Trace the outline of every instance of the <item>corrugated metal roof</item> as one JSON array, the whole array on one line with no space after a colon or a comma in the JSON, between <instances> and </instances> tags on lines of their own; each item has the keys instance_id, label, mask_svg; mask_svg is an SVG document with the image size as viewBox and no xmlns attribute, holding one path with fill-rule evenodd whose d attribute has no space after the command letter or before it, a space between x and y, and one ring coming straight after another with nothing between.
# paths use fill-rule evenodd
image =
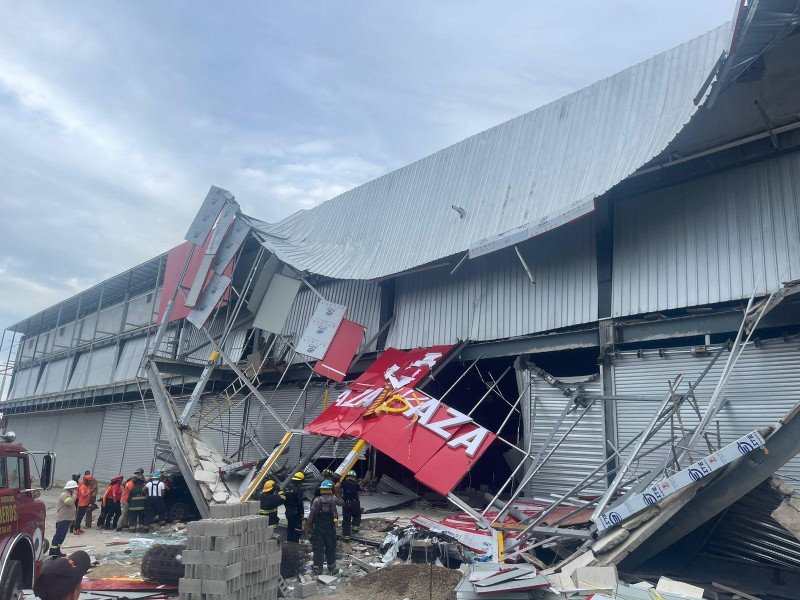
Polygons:
<instances>
[{"instance_id":1,"label":"corrugated metal roof","mask_svg":"<svg viewBox=\"0 0 800 600\"><path fill-rule=\"evenodd\" d=\"M457 143L434 154L360 186L307 211L301 211L275 225L252 220L267 245L284 261L302 270L340 279L370 279L395 274L469 249L494 236L515 230L526 230L532 236L594 210L592 201L662 152L698 109L694 102L729 42L731 25L727 24L565 97ZM451 205L465 209L462 219Z\"/></svg>"}]
</instances>

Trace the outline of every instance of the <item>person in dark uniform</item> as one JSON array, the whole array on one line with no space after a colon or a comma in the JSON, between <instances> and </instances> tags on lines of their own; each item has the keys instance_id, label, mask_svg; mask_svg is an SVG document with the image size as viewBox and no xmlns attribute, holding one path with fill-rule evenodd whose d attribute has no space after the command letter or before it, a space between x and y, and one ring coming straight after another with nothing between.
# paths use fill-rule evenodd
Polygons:
<instances>
[{"instance_id":1,"label":"person in dark uniform","mask_svg":"<svg viewBox=\"0 0 800 600\"><path fill-rule=\"evenodd\" d=\"M286 502L286 495L281 491L275 489L275 480L267 480L259 497L260 503L260 507L259 514L267 516L269 525L277 525L279 522L278 511L278 507Z\"/></svg>"},{"instance_id":2,"label":"person in dark uniform","mask_svg":"<svg viewBox=\"0 0 800 600\"><path fill-rule=\"evenodd\" d=\"M321 495L313 500L306 525L306 532L311 532L312 540L314 573L320 576L325 562L328 564L328 575L336 575L340 573L336 566L336 524L338 520L338 514L337 505L342 505L342 500L333 494L334 485L332 481L326 480L321 483L320 488Z\"/></svg>"},{"instance_id":3,"label":"person in dark uniform","mask_svg":"<svg viewBox=\"0 0 800 600\"><path fill-rule=\"evenodd\" d=\"M335 473L330 469L325 468L322 472L322 481L327 480L333 481L335 482L337 478ZM321 494L320 487L322 486L317 486L314 491L314 498L319 497Z\"/></svg>"},{"instance_id":4,"label":"person in dark uniform","mask_svg":"<svg viewBox=\"0 0 800 600\"><path fill-rule=\"evenodd\" d=\"M303 493L301 485L305 477L304 472L296 472L292 478L286 493L285 505L287 522L287 541L292 542L299 542L302 532L302 521L304 512Z\"/></svg>"},{"instance_id":5,"label":"person in dark uniform","mask_svg":"<svg viewBox=\"0 0 800 600\"><path fill-rule=\"evenodd\" d=\"M342 525L342 533L343 540L349 540L351 533L359 533L362 511L360 503L360 487L356 478L356 472L352 470L347 473L345 480L341 483L341 495L343 502L342 514L343 518Z\"/></svg>"}]
</instances>

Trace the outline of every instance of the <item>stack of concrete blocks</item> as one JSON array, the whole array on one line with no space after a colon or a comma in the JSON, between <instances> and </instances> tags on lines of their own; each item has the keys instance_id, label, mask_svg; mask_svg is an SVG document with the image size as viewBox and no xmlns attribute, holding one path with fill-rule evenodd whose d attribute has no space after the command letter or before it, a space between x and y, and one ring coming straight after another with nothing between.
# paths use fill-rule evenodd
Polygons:
<instances>
[{"instance_id":1,"label":"stack of concrete blocks","mask_svg":"<svg viewBox=\"0 0 800 600\"><path fill-rule=\"evenodd\" d=\"M259 505L256 501L238 504L211 505L211 518L188 523L187 528L188 537L187 548L182 555L186 573L179 583L179 593L181 600L246 600L253 599L274 600L278 598L281 556L281 550L266 517L258 515Z\"/></svg>"}]
</instances>

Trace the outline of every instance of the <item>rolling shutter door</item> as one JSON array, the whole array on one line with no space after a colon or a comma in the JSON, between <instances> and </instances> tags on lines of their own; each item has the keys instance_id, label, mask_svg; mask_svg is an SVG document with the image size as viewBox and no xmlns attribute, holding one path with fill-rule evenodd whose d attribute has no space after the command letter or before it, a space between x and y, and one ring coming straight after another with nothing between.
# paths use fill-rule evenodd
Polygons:
<instances>
[{"instance_id":1,"label":"rolling shutter door","mask_svg":"<svg viewBox=\"0 0 800 600\"><path fill-rule=\"evenodd\" d=\"M131 420L131 405L111 406L106 408L103 423L102 430L98 446L97 457L94 469L96 477L101 481L108 481L113 477L121 474L125 475L130 474L122 471L123 452Z\"/></svg>"},{"instance_id":2,"label":"rolling shutter door","mask_svg":"<svg viewBox=\"0 0 800 600\"><path fill-rule=\"evenodd\" d=\"M137 468L144 468L146 475L151 469L154 457L154 439L158 432L159 418L153 401L146 402L147 410L141 402L131 404L131 412L129 425L126 438L121 470L123 475L127 476L133 473Z\"/></svg>"},{"instance_id":3,"label":"rolling shutter door","mask_svg":"<svg viewBox=\"0 0 800 600\"><path fill-rule=\"evenodd\" d=\"M531 481L525 491L525 496L543 498L553 494L563 494L583 479L605 460L603 412L602 404L598 401L592 406ZM549 385L539 377L530 376L530 434L532 438L531 452L535 454L545 442L549 434L569 400L560 390ZM570 378L559 378L562 382L573 388L579 385L587 392L600 395L601 389L598 375L588 377ZM551 449L584 409L579 408L568 414L550 444ZM581 493L602 493L606 484L603 477L599 481Z\"/></svg>"},{"instance_id":4,"label":"rolling shutter door","mask_svg":"<svg viewBox=\"0 0 800 600\"><path fill-rule=\"evenodd\" d=\"M800 401L800 342L774 339L761 342L758 348L751 344L745 349L733 370L723 394L728 402L718 416L722 446L754 429L774 424ZM616 403L618 444L622 446L645 427L659 401L663 399L668 391L667 383L682 373L683 377L679 390L684 391L696 380L710 361L717 348L712 348L708 355L693 357L689 348L667 349L661 357L657 351L643 351L640 358L635 352L619 354L614 363L614 388L617 395L651 396L651 401L620 401ZM719 379L728 355L725 350L695 392L702 413ZM667 447L640 460L639 471L661 464L668 451ZM800 458L795 457L777 472L796 479L800 477ZM694 427L698 422L697 416L687 404L681 412L685 428ZM668 423L647 447L651 447L670 437L670 427ZM709 453L704 442L692 456L695 460ZM716 423L710 429L712 441L716 439Z\"/></svg>"}]
</instances>

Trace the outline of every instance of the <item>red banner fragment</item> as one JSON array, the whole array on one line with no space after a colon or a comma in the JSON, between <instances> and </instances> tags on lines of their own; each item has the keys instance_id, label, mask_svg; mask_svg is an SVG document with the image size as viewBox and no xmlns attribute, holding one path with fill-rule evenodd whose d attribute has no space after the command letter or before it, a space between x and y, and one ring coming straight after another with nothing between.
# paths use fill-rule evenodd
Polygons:
<instances>
[{"instance_id":1,"label":"red banner fragment","mask_svg":"<svg viewBox=\"0 0 800 600\"><path fill-rule=\"evenodd\" d=\"M345 378L351 363L365 334L365 327L355 322L343 319L337 330L333 339L323 358L315 363L313 370L317 373L338 382L342 382Z\"/></svg>"}]
</instances>

